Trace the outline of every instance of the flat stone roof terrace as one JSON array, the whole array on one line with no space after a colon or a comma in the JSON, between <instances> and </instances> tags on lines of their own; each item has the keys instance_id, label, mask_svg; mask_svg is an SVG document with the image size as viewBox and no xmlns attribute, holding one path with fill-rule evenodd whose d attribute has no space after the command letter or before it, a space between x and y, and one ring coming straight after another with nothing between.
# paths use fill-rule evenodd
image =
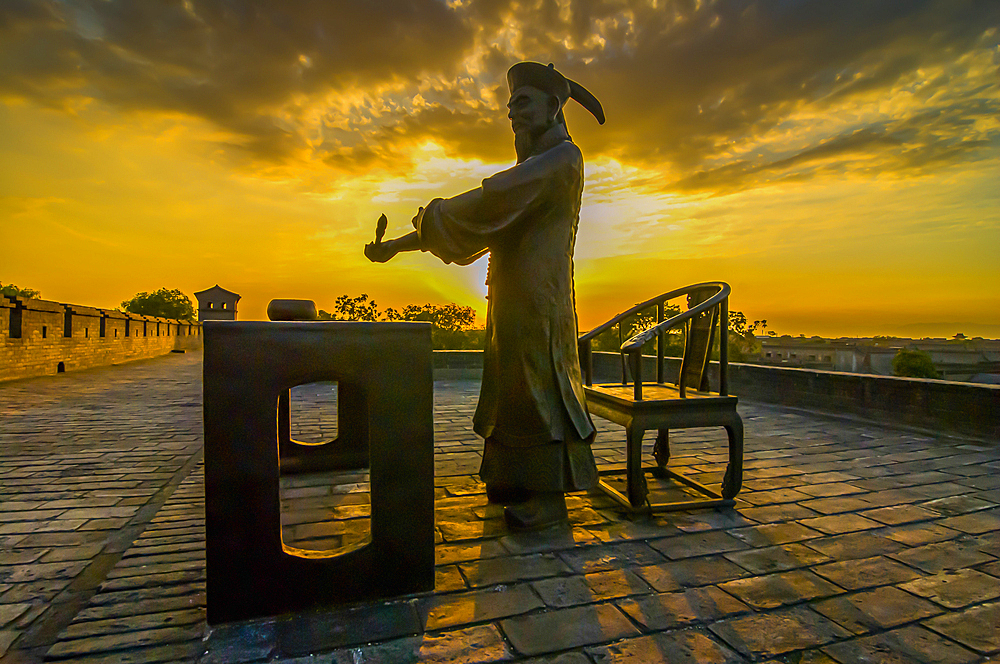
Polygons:
<instances>
[{"instance_id":1,"label":"flat stone roof terrace","mask_svg":"<svg viewBox=\"0 0 1000 664\"><path fill-rule=\"evenodd\" d=\"M0 662L286 662L322 664L423 662L532 662L540 664L762 662L854 664L858 662L1000 662L1000 444L929 435L753 403L740 394L746 433L745 484L734 509L690 511L629 519L600 493L569 496L571 529L524 535L507 534L497 507L488 505L477 476L481 444L470 428L479 386L474 380L435 382L437 588L433 593L216 628L206 635L200 354L190 353L55 376L0 383ZM284 536L302 546L352 546L367 520L366 475L298 476L283 482ZM672 464L708 485L718 484L727 462L722 428L672 431ZM601 468L624 463L624 432L597 419L600 432L594 449ZM300 436L328 436L334 424L305 401L296 417Z\"/></svg>"}]
</instances>

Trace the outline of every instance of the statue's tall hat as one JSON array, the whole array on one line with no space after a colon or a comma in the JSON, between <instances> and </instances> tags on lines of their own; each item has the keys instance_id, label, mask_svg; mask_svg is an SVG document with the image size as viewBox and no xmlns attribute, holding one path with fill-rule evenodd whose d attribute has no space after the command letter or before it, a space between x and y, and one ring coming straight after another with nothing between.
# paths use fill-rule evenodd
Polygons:
<instances>
[{"instance_id":1,"label":"statue's tall hat","mask_svg":"<svg viewBox=\"0 0 1000 664\"><path fill-rule=\"evenodd\" d=\"M602 106L595 96L578 83L567 78L557 71L551 63L547 66L534 62L526 61L515 64L508 70L507 77L509 89L511 94L521 87L530 86L556 96L563 106L570 97L578 102L596 118L599 124L604 124L605 116Z\"/></svg>"}]
</instances>

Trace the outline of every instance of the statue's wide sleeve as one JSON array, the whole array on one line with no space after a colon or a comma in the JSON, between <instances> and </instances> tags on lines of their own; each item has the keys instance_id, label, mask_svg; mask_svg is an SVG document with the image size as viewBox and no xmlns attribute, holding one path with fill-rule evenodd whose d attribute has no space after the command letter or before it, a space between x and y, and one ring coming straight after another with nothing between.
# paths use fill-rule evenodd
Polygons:
<instances>
[{"instance_id":1,"label":"statue's wide sleeve","mask_svg":"<svg viewBox=\"0 0 1000 664\"><path fill-rule=\"evenodd\" d=\"M535 214L545 203L562 194L562 189L568 187L575 173L573 160L579 157L579 151L570 143L563 143L566 148L557 147L484 180L481 187L448 199L433 199L413 221L421 241L421 248L432 253L447 263L468 264L482 256L498 239Z\"/></svg>"}]
</instances>

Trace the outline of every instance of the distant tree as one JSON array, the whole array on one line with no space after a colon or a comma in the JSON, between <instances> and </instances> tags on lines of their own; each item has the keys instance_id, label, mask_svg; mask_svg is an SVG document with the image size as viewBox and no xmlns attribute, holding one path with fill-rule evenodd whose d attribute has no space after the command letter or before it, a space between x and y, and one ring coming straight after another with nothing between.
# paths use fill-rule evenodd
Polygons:
<instances>
[{"instance_id":1,"label":"distant tree","mask_svg":"<svg viewBox=\"0 0 1000 664\"><path fill-rule=\"evenodd\" d=\"M347 295L341 295L336 299L333 313L320 309L318 313L321 320L341 320L374 322L380 318L377 303L373 300L369 300L368 294L362 293L361 295L353 298Z\"/></svg>"},{"instance_id":2,"label":"distant tree","mask_svg":"<svg viewBox=\"0 0 1000 664\"><path fill-rule=\"evenodd\" d=\"M434 305L430 304L418 305L407 305L400 313L390 308L386 312L386 318L391 320L414 321L424 321L433 323L438 328L451 331L468 329L474 326L475 320L475 311L472 307L462 306L454 303L443 305Z\"/></svg>"},{"instance_id":3,"label":"distant tree","mask_svg":"<svg viewBox=\"0 0 1000 664\"><path fill-rule=\"evenodd\" d=\"M482 328L475 328L475 310L471 307L466 307L453 303L442 305L425 304L421 305L407 305L400 311L390 307L380 313L375 300L370 300L366 293L356 297L341 295L336 299L333 313L319 309L319 320L388 321L432 322L432 341L434 349L470 349L483 348L485 332Z\"/></svg>"},{"instance_id":4,"label":"distant tree","mask_svg":"<svg viewBox=\"0 0 1000 664\"><path fill-rule=\"evenodd\" d=\"M612 327L598 335L592 342L592 350L597 351L619 352L621 344L633 336L657 325L655 309L637 313L623 319L619 324ZM675 328L667 332L664 345L665 355L669 357L678 357L683 353L682 340L683 328ZM667 320L681 312L679 306L667 304L664 308L664 320ZM655 352L655 340L651 340L643 346L643 354L651 354Z\"/></svg>"},{"instance_id":5,"label":"distant tree","mask_svg":"<svg viewBox=\"0 0 1000 664\"><path fill-rule=\"evenodd\" d=\"M956 333L953 338L959 340L963 340L967 338L965 334L961 333Z\"/></svg>"},{"instance_id":6,"label":"distant tree","mask_svg":"<svg viewBox=\"0 0 1000 664\"><path fill-rule=\"evenodd\" d=\"M169 290L164 287L152 293L140 292L130 299L122 302L121 306L125 311L136 314L154 316L190 321L195 319L195 311L190 299L178 289Z\"/></svg>"},{"instance_id":7,"label":"distant tree","mask_svg":"<svg viewBox=\"0 0 1000 664\"><path fill-rule=\"evenodd\" d=\"M900 349L892 360L893 375L904 377L927 378L939 378L939 373L935 368L930 355L924 351Z\"/></svg>"},{"instance_id":8,"label":"distant tree","mask_svg":"<svg viewBox=\"0 0 1000 664\"><path fill-rule=\"evenodd\" d=\"M8 284L4 285L0 281L0 294L7 295L12 297L31 298L41 298L41 293L40 291L28 288L20 288L13 284Z\"/></svg>"},{"instance_id":9,"label":"distant tree","mask_svg":"<svg viewBox=\"0 0 1000 664\"><path fill-rule=\"evenodd\" d=\"M753 323L749 323L747 318L741 311L729 311L729 346L728 355L729 359L738 362L746 361L761 351L761 344L756 338L756 331L766 329L767 323L766 319L753 321ZM717 342L713 355L717 359L718 357Z\"/></svg>"}]
</instances>

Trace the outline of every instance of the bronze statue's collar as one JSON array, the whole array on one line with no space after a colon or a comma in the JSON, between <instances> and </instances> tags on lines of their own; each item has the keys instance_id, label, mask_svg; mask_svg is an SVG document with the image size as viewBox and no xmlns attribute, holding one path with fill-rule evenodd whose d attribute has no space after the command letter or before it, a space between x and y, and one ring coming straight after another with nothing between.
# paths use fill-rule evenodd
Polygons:
<instances>
[{"instance_id":1,"label":"bronze statue's collar","mask_svg":"<svg viewBox=\"0 0 1000 664\"><path fill-rule=\"evenodd\" d=\"M529 157L538 155L554 147L558 144L567 140L571 140L564 124L557 122L542 134L536 142L534 149Z\"/></svg>"}]
</instances>

